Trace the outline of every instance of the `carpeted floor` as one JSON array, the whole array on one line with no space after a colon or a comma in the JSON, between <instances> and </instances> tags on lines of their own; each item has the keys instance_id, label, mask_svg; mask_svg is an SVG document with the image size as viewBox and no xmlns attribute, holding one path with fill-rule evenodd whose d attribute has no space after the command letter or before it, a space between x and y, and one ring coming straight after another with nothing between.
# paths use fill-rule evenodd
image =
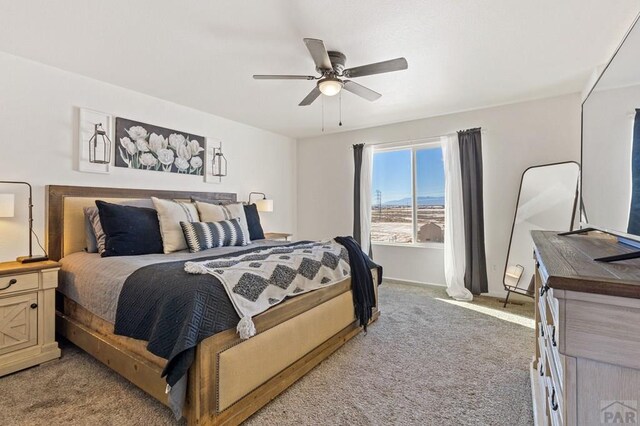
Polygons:
<instances>
[{"instance_id":1,"label":"carpeted floor","mask_svg":"<svg viewBox=\"0 0 640 426\"><path fill-rule=\"evenodd\" d=\"M247 425L404 425L408 424L459 425L529 425L533 422L528 367L534 347L533 304L510 305L505 311L495 299L480 297L470 304L450 301L442 288L410 286L386 282L380 289L381 318L369 329L368 335L359 335L251 418ZM176 424L166 408L69 343L63 344L63 357L59 360L14 374L0 379L0 422L4 425L153 425Z\"/></svg>"}]
</instances>

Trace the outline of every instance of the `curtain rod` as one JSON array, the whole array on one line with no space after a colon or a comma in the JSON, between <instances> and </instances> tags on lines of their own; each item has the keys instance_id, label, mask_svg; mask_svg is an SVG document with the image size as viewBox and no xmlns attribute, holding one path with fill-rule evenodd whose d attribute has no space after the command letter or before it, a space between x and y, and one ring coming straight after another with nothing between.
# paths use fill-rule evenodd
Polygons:
<instances>
[{"instance_id":1,"label":"curtain rod","mask_svg":"<svg viewBox=\"0 0 640 426\"><path fill-rule=\"evenodd\" d=\"M425 137L414 139L404 139L392 141L388 141L373 143L365 143L365 145L370 146L390 145L403 143L412 144L419 142L423 142L434 141L441 139L440 138L455 134L457 134L457 131L451 132L446 134L434 136ZM486 134L487 132L486 128L481 128L481 134ZM349 149L353 149L352 143L349 147Z\"/></svg>"}]
</instances>

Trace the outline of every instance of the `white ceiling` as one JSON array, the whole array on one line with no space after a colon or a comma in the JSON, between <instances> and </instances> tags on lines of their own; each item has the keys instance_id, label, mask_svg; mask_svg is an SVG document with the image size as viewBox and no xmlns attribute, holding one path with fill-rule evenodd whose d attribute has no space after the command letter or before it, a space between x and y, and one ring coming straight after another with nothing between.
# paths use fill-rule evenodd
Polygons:
<instances>
[{"instance_id":1,"label":"white ceiling","mask_svg":"<svg viewBox=\"0 0 640 426\"><path fill-rule=\"evenodd\" d=\"M343 127L339 128L337 98L325 98L326 132L354 129L582 90L594 68L607 61L640 9L637 0L551 0L523 1L503 0L303 1L287 0L215 1L135 0L89 0L28 1L0 0L0 50L241 122L297 138L321 134L321 100L308 107L297 106L315 84L311 81L255 81L250 77L255 73L313 74L314 66L301 38L322 38L329 49L346 53L348 67L404 56L410 69L394 73L360 78L356 81L383 94L382 98L372 104L349 93L343 95Z\"/></svg>"}]
</instances>

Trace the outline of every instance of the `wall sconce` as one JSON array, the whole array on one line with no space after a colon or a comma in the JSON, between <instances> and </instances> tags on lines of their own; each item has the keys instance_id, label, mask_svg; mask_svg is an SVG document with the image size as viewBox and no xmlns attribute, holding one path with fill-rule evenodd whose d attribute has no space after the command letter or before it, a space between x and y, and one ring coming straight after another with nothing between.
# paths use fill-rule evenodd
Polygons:
<instances>
[{"instance_id":1,"label":"wall sconce","mask_svg":"<svg viewBox=\"0 0 640 426\"><path fill-rule=\"evenodd\" d=\"M111 161L111 148L112 144L100 122L94 125L94 133L89 142L89 162L97 164L109 164Z\"/></svg>"},{"instance_id":2,"label":"wall sconce","mask_svg":"<svg viewBox=\"0 0 640 426\"><path fill-rule=\"evenodd\" d=\"M222 143L221 141L218 148L213 147L212 170L212 176L219 177L223 177L227 175L227 161L222 151Z\"/></svg>"},{"instance_id":3,"label":"wall sconce","mask_svg":"<svg viewBox=\"0 0 640 426\"><path fill-rule=\"evenodd\" d=\"M25 185L29 188L28 209L28 215L29 249L29 255L18 257L17 261L21 263L29 263L49 260L45 252L45 256L39 255L34 256L32 250L33 243L32 236L35 235L33 231L33 212L32 189L31 185L27 182L11 181L0 181L1 184ZM15 212L14 208L15 208L14 204L15 198L14 194L0 194L0 217L14 217Z\"/></svg>"},{"instance_id":4,"label":"wall sconce","mask_svg":"<svg viewBox=\"0 0 640 426\"><path fill-rule=\"evenodd\" d=\"M251 192L249 195L248 204L251 204L251 199L253 195L262 195L262 199L256 200L254 204L256 204L257 210L261 212L273 212L273 199L267 199L265 194L260 192Z\"/></svg>"}]
</instances>

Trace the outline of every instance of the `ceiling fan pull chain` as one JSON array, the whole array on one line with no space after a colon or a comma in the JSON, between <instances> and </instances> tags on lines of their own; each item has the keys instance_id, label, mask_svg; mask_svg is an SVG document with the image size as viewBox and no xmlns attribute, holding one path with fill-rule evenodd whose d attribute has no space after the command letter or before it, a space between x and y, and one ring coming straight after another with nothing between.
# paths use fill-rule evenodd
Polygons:
<instances>
[{"instance_id":1,"label":"ceiling fan pull chain","mask_svg":"<svg viewBox=\"0 0 640 426\"><path fill-rule=\"evenodd\" d=\"M342 92L340 92L339 97L339 126L342 126L342 96L341 98Z\"/></svg>"},{"instance_id":2,"label":"ceiling fan pull chain","mask_svg":"<svg viewBox=\"0 0 640 426\"><path fill-rule=\"evenodd\" d=\"M322 96L321 99L322 118L322 132L324 132L324 96Z\"/></svg>"}]
</instances>

